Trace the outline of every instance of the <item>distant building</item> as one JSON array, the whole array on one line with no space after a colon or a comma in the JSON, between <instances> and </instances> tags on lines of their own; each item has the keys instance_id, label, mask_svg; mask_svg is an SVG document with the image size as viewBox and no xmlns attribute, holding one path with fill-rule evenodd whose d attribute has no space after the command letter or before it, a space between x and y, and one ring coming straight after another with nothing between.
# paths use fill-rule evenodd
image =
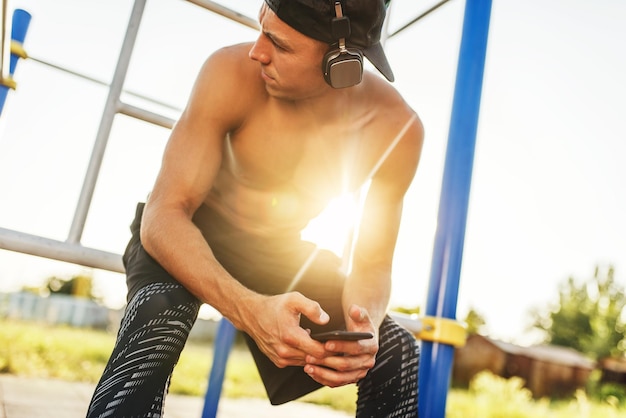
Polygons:
<instances>
[{"instance_id":1,"label":"distant building","mask_svg":"<svg viewBox=\"0 0 626 418\"><path fill-rule=\"evenodd\" d=\"M78 327L86 327L106 329L109 325L110 317L108 309L89 299L62 294L54 294L44 297L28 292L18 292L14 293L0 293L0 317L5 318L40 322L50 324L60 324Z\"/></svg>"},{"instance_id":2,"label":"distant building","mask_svg":"<svg viewBox=\"0 0 626 418\"><path fill-rule=\"evenodd\" d=\"M74 327L85 327L106 330L116 333L120 325L124 309L112 310L90 299L64 294L54 294L44 297L28 292L15 292L13 293L0 293L0 318L37 322L52 325L66 325ZM195 323L189 336L190 340L202 341L211 340L216 336L218 321L199 318Z\"/></svg>"},{"instance_id":3,"label":"distant building","mask_svg":"<svg viewBox=\"0 0 626 418\"><path fill-rule=\"evenodd\" d=\"M596 367L596 363L573 349L558 346L542 345L527 347L523 347L491 339L480 335L475 334L468 337L466 345L456 350L455 354L452 379L454 384L460 386L468 386L473 376L484 370L488 370L496 375L506 378L516 376L521 378L525 381L525 385L532 393L535 398L548 397L558 397L570 395L578 388L584 388L591 373Z\"/></svg>"}]
</instances>

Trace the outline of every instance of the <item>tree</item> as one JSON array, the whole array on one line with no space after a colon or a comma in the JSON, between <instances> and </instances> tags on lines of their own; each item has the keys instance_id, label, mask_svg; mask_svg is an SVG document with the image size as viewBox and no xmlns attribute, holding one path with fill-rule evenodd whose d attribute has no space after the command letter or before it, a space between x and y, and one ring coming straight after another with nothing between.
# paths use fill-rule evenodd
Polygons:
<instances>
[{"instance_id":1,"label":"tree","mask_svg":"<svg viewBox=\"0 0 626 418\"><path fill-rule=\"evenodd\" d=\"M596 267L593 278L583 283L579 284L571 277L559 287L559 302L552 310L543 313L535 312L534 327L546 332L546 343L573 348L593 358L598 359L611 355L626 354L626 298L623 288L614 281L614 269L611 265L602 275L600 267Z\"/></svg>"},{"instance_id":2,"label":"tree","mask_svg":"<svg viewBox=\"0 0 626 418\"><path fill-rule=\"evenodd\" d=\"M92 279L91 275L85 274L77 274L68 279L63 278L56 276L52 276L47 279L45 284L44 293L51 294L60 294L71 295L77 297L81 297L94 300L98 299L92 293Z\"/></svg>"}]
</instances>

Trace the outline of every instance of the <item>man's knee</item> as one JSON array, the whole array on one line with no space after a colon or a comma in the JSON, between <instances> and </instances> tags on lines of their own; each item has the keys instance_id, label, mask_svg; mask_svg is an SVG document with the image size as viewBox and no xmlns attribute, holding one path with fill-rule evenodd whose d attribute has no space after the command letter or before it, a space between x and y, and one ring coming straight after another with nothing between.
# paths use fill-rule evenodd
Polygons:
<instances>
[{"instance_id":1,"label":"man's knee","mask_svg":"<svg viewBox=\"0 0 626 418\"><path fill-rule=\"evenodd\" d=\"M154 328L161 329L167 332L183 333L185 340L196 319L200 305L199 301L188 292L185 288L178 284L166 283L154 283L140 289L133 297L127 306L122 325L122 332L128 332L123 328L130 328L131 332L141 329Z\"/></svg>"},{"instance_id":2,"label":"man's knee","mask_svg":"<svg viewBox=\"0 0 626 418\"><path fill-rule=\"evenodd\" d=\"M379 331L379 340L380 348L379 353L384 353L390 351L398 354L402 354L399 358L419 357L419 346L418 342L411 332L407 330L394 321L388 316L383 322Z\"/></svg>"}]
</instances>

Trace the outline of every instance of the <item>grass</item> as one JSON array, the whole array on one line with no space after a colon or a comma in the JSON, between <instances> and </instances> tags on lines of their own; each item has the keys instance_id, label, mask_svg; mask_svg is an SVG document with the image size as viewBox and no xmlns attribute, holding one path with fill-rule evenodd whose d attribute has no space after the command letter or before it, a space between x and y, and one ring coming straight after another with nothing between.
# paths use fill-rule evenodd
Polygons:
<instances>
[{"instance_id":1,"label":"grass","mask_svg":"<svg viewBox=\"0 0 626 418\"><path fill-rule=\"evenodd\" d=\"M32 377L55 378L74 381L96 382L101 374L113 346L114 338L108 333L64 327L50 327L24 322L4 321L0 322L0 372Z\"/></svg>"},{"instance_id":2,"label":"grass","mask_svg":"<svg viewBox=\"0 0 626 418\"><path fill-rule=\"evenodd\" d=\"M114 335L101 331L19 322L0 319L0 372L30 377L53 378L94 383L98 380L114 344ZM626 417L626 402L610 395L603 401L590 400L581 390L572 400L552 401L547 399L533 400L520 379L513 378L507 380L485 373L477 376L468 390L453 389L449 392L446 418L611 418ZM184 350L172 377L170 393L200 396L205 394L212 357L212 344L189 342ZM222 395L230 398L245 397L266 398L265 391L251 356L245 347L236 346L230 355ZM352 385L336 389L324 388L304 397L302 401L323 405L351 413L355 412L356 387Z\"/></svg>"},{"instance_id":3,"label":"grass","mask_svg":"<svg viewBox=\"0 0 626 418\"><path fill-rule=\"evenodd\" d=\"M0 372L29 377L56 378L64 380L96 383L99 379L113 347L115 338L112 334L102 331L6 320L0 320ZM195 396L205 396L213 354L212 343L188 342L172 375L170 393ZM266 393L251 355L245 347L236 345L229 357L221 395L232 398L245 397L266 398ZM302 398L302 401L328 406L348 412L354 412L356 399L356 387L353 385L335 389L323 388Z\"/></svg>"}]
</instances>

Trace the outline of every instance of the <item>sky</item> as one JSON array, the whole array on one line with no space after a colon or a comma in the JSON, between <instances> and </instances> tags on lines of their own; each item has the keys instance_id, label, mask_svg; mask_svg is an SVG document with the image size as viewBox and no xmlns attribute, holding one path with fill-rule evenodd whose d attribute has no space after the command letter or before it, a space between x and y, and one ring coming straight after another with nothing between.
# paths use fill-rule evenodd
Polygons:
<instances>
[{"instance_id":1,"label":"sky","mask_svg":"<svg viewBox=\"0 0 626 418\"><path fill-rule=\"evenodd\" d=\"M626 111L626 24L626 2L619 0L493 0L493 4L458 302L457 318L463 319L470 308L484 316L490 336L522 344L535 342L536 335L527 332L531 309L545 309L556 300L559 285L571 277L580 281L592 278L595 268L614 266L617 283L626 287L626 136L621 123ZM28 10L33 16L24 46L34 60L20 60L15 77L19 88L10 94L0 120L0 227L60 240L66 240L106 98L107 88L36 62L36 58L108 83L112 78L132 5L131 0L11 0L8 7ZM386 52L397 79L393 85L422 118L426 134L419 171L406 197L403 219L394 262L392 306L424 306L427 293L465 1L452 0L408 29L386 41ZM127 93L122 99L176 118L184 105L200 65L209 54L222 46L256 39L256 32L182 0L151 0L147 5L124 89L170 104L174 110L144 102ZM169 131L118 115L115 120L82 240L83 245L121 254L129 237L128 227L137 201L144 200L153 183ZM7 251L0 250L0 291L14 291L25 285L37 285L52 274L66 277L86 271L94 275L96 288L113 308L122 306L125 295L124 276ZM435 1L394 0L389 15L390 33L434 5ZM239 0L230 6L255 19L261 0ZM326 237L326 246L338 245L339 239Z\"/></svg>"}]
</instances>

